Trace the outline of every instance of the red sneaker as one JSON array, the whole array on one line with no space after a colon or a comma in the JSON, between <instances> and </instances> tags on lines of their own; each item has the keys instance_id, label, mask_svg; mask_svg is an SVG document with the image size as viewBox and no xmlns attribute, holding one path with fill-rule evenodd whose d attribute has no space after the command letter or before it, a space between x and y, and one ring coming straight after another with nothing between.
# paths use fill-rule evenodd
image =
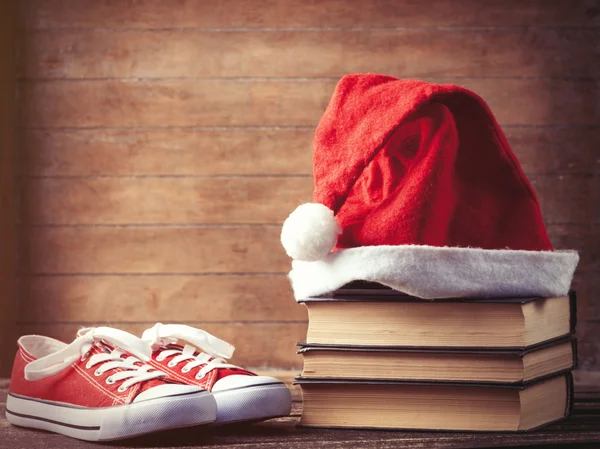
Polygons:
<instances>
[{"instance_id":1,"label":"red sneaker","mask_svg":"<svg viewBox=\"0 0 600 449\"><path fill-rule=\"evenodd\" d=\"M217 415L215 423L220 424L247 421L259 421L271 418L289 415L291 408L291 395L284 383L273 377L260 376L225 361L233 355L234 347L204 331L184 325L165 325L158 323L152 328L145 331L142 338L153 347L152 359L149 364L167 373L171 379L203 388L212 392L217 404Z\"/></svg>"},{"instance_id":2,"label":"red sneaker","mask_svg":"<svg viewBox=\"0 0 600 449\"><path fill-rule=\"evenodd\" d=\"M12 373L6 408L7 421L15 425L46 430L85 440L104 441L120 439L167 429L192 426L213 422L216 416L216 403L211 394L199 387L175 383L163 372L141 362L150 360L151 349L145 342L126 332L106 327L85 329L70 345L48 337L35 335L21 336Z\"/></svg>"}]
</instances>

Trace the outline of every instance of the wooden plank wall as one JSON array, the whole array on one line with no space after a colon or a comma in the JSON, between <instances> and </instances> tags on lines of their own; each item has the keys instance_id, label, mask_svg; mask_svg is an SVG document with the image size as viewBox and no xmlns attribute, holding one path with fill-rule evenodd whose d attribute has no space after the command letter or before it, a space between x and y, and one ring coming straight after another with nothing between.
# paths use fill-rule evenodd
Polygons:
<instances>
[{"instance_id":1,"label":"wooden plank wall","mask_svg":"<svg viewBox=\"0 0 600 449\"><path fill-rule=\"evenodd\" d=\"M15 223L16 217L15 186L16 146L16 124L15 115L16 107L15 83L16 79L15 62L15 34L16 2L12 0L0 2L0 342L0 377L8 376L16 348L15 338L16 334L16 240Z\"/></svg>"},{"instance_id":2,"label":"wooden plank wall","mask_svg":"<svg viewBox=\"0 0 600 449\"><path fill-rule=\"evenodd\" d=\"M239 346L237 361L255 366L298 367L293 344L304 337L306 312L294 303L285 275L290 263L279 243L280 224L296 205L311 198L311 137L338 78L348 72L373 72L461 84L478 92L490 103L539 196L551 238L557 247L581 250L581 263L575 283L580 292L581 366L600 370L600 282L600 165L599 2L595 1L489 0L443 0L434 4L410 1L290 0L165 1L161 0L22 0L20 21L25 31L19 51L19 87L22 152L20 179L21 292L19 312L20 329L70 338L78 326L105 322L138 332L158 320L186 322L206 328Z\"/></svg>"}]
</instances>

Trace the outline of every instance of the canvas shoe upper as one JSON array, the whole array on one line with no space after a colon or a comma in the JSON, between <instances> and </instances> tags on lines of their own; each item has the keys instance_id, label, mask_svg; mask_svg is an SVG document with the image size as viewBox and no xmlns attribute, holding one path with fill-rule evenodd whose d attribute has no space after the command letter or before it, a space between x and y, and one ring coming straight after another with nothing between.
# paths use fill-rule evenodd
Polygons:
<instances>
[{"instance_id":1,"label":"canvas shoe upper","mask_svg":"<svg viewBox=\"0 0 600 449\"><path fill-rule=\"evenodd\" d=\"M149 364L168 374L170 378L190 385L194 385L211 391L217 403L217 414L216 423L228 423L244 421L258 421L274 417L289 415L291 408L291 395L284 383L275 378L267 376L259 376L252 372L227 362L234 352L234 346L202 330L185 325L157 323L154 327L146 330L141 338L152 346L153 354Z\"/></svg>"},{"instance_id":2,"label":"canvas shoe upper","mask_svg":"<svg viewBox=\"0 0 600 449\"><path fill-rule=\"evenodd\" d=\"M6 410L7 420L16 425L47 430L86 440L98 441L114 440L171 428L197 425L212 422L216 416L216 403L210 393L196 386L174 382L167 374L144 362L150 360L151 351L148 345L137 337L123 331L106 327L84 329L70 345L45 336L31 335L20 337L12 372Z\"/></svg>"}]
</instances>

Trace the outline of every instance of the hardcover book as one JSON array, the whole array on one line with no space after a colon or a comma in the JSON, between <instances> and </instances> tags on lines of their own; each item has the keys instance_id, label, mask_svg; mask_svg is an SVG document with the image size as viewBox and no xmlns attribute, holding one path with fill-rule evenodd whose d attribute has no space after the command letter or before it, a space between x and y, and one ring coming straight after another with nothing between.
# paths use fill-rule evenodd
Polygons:
<instances>
[{"instance_id":1,"label":"hardcover book","mask_svg":"<svg viewBox=\"0 0 600 449\"><path fill-rule=\"evenodd\" d=\"M307 345L437 348L498 348L524 350L536 345L566 337L574 332L576 321L576 302L575 295L545 298L440 299L432 301L406 296L381 289L381 293L374 289L362 294L344 291L335 292L327 297L309 298L302 301L308 309L309 321Z\"/></svg>"},{"instance_id":2,"label":"hardcover book","mask_svg":"<svg viewBox=\"0 0 600 449\"><path fill-rule=\"evenodd\" d=\"M470 431L527 431L567 417L572 410L573 386L571 374L567 373L526 385L490 385L363 380L364 381L298 379L303 395L303 409L300 426L311 427L375 428Z\"/></svg>"},{"instance_id":3,"label":"hardcover book","mask_svg":"<svg viewBox=\"0 0 600 449\"><path fill-rule=\"evenodd\" d=\"M354 346L342 346L306 345L301 343L298 352L303 356L304 366L301 378L306 379L317 378L438 381L526 384L559 373L575 369L577 365L577 347L575 338L569 337L557 341L534 346L525 350L497 349L481 349L383 348L374 348Z\"/></svg>"}]
</instances>

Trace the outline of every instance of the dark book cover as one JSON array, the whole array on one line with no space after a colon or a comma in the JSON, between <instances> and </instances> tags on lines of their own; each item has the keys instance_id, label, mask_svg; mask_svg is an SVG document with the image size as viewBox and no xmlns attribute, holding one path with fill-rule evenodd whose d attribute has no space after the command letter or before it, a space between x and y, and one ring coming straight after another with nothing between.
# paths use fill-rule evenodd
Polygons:
<instances>
[{"instance_id":1,"label":"dark book cover","mask_svg":"<svg viewBox=\"0 0 600 449\"><path fill-rule=\"evenodd\" d=\"M391 379L392 380L369 379L357 379L327 378L306 378L301 376L297 376L292 384L297 385L319 384L338 385L342 384L351 385L392 385L431 386L449 386L461 388L466 387L497 388L517 389L522 390L535 384L558 377L563 376L567 378L569 389L569 393L571 393L572 375L570 370L559 373L555 373L542 379L526 384L501 384L495 383L491 384L484 382L466 382L444 381L403 380Z\"/></svg>"},{"instance_id":2,"label":"dark book cover","mask_svg":"<svg viewBox=\"0 0 600 449\"><path fill-rule=\"evenodd\" d=\"M570 341L573 346L573 354L577 355L577 339L571 334L546 341L524 348L488 347L468 347L464 348L460 347L394 346L343 345L300 342L296 344L299 348L296 353L301 354L310 351L336 351L359 352L387 352L391 353L396 352L420 352L447 354L469 354L510 355L522 357L529 353L555 345L561 344Z\"/></svg>"}]
</instances>

